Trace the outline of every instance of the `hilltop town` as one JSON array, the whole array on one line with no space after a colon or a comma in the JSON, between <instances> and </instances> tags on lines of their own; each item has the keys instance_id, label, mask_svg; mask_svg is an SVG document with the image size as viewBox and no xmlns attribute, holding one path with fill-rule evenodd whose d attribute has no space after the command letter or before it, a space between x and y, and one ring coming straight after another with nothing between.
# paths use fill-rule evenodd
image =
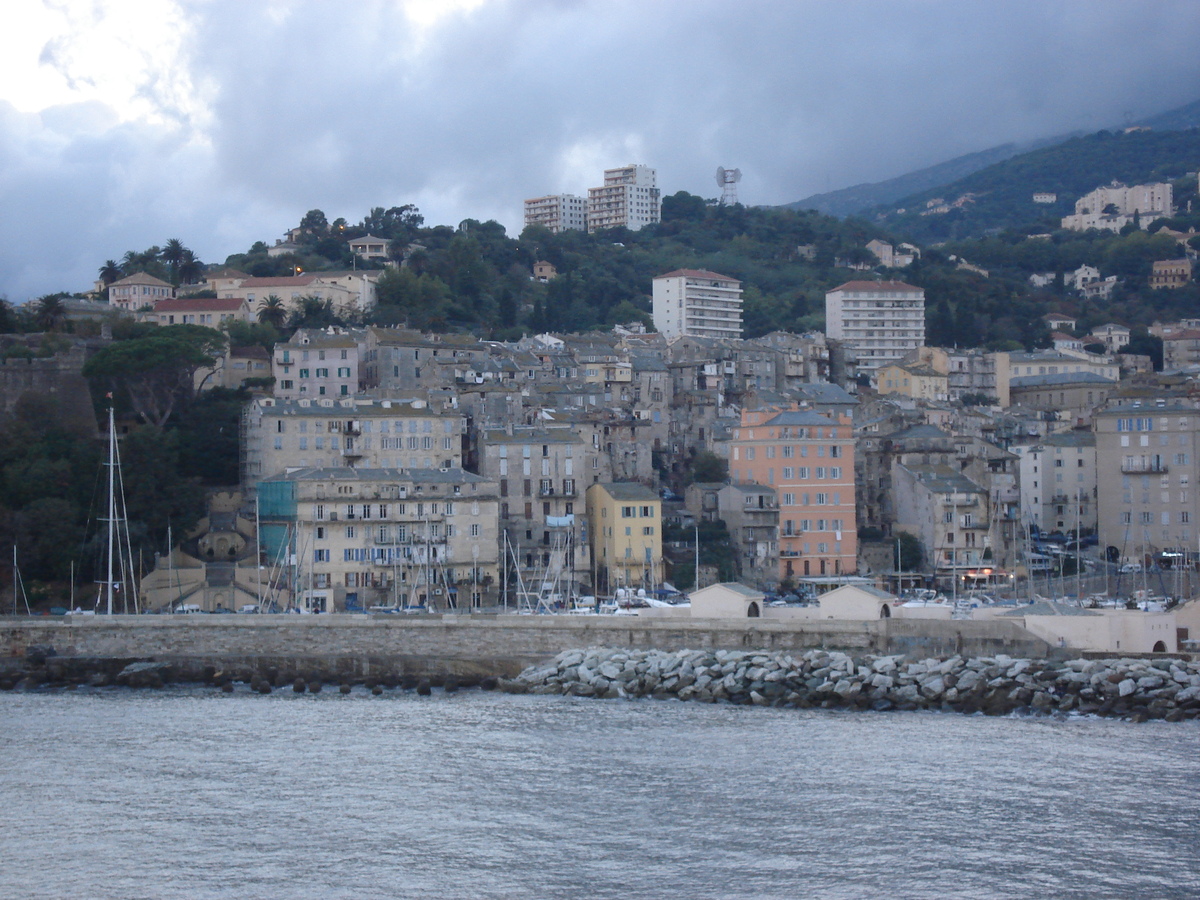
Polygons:
<instances>
[{"instance_id":1,"label":"hilltop town","mask_svg":"<svg viewBox=\"0 0 1200 900\"><path fill-rule=\"evenodd\" d=\"M1160 316L1195 299L1194 172L1161 184L1097 186L1053 232L1021 239L1030 264L983 267L998 251L988 244L927 247L807 212L755 210L680 193L662 198L650 166L610 169L588 198L552 194L525 201L525 232L512 242L495 222L426 229L416 208L375 209L356 226L314 210L276 242L206 267L179 242L106 263L92 292L49 296L25 311L25 334L6 336L0 392L11 440L5 470L10 532L43 582L61 577L74 546L89 546L81 499L108 395L118 410L126 480L144 548L141 602L152 609L228 610L269 606L329 612L410 607L468 610L565 605L570 597L643 598L725 581L801 602L842 584L1010 595L1057 576L1105 593L1121 566L1176 598L1197 557L1200 318ZM1030 206L1057 203L1056 195L1035 191ZM1124 310L1125 325L1099 315Z\"/></svg>"}]
</instances>

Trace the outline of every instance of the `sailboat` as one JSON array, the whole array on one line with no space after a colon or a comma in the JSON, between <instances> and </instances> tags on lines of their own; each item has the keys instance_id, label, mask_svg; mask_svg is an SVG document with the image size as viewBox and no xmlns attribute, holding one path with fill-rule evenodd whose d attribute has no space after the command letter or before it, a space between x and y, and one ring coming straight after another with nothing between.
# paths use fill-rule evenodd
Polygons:
<instances>
[{"instance_id":1,"label":"sailboat","mask_svg":"<svg viewBox=\"0 0 1200 900\"><path fill-rule=\"evenodd\" d=\"M114 411L111 405L108 411L108 458L106 463L108 495L106 522L106 579L100 585L94 610L99 610L103 601L105 615L114 615L114 601L123 602L123 612L138 612L138 600L132 553L120 466L119 446L116 437ZM83 610L76 610L76 614L82 614Z\"/></svg>"}]
</instances>

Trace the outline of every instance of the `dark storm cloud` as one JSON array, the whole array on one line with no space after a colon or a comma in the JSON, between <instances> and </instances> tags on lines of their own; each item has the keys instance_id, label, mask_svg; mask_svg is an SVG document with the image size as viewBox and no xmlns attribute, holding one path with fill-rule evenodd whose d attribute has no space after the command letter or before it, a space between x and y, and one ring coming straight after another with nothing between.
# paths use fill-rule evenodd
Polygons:
<instances>
[{"instance_id":1,"label":"dark storm cloud","mask_svg":"<svg viewBox=\"0 0 1200 900\"><path fill-rule=\"evenodd\" d=\"M427 33L413 28L395 4L363 2L349 7L317 0L264 4L213 0L184 4L196 31L188 37L193 82L211 91L211 121L200 136L152 129L23 121L2 113L0 200L27 223L0 233L0 288L15 298L91 279L102 259L178 235L210 261L276 236L313 206L356 221L372 206L416 202L432 224L492 218L519 230L522 198L555 192L585 193L607 167L638 161L657 167L664 192L718 193L712 174L718 165L742 168L744 202L779 204L856 182L877 180L996 144L1112 125L1197 99L1200 4L1181 3L905 3L551 2L496 2L443 19ZM54 243L73 247L64 259L45 253Z\"/></svg>"}]
</instances>

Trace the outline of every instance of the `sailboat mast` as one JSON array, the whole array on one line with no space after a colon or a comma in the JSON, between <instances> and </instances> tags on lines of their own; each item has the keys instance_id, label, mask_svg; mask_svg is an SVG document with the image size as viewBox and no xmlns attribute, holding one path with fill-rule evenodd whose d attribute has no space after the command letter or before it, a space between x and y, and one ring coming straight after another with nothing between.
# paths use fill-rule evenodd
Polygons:
<instances>
[{"instance_id":1,"label":"sailboat mast","mask_svg":"<svg viewBox=\"0 0 1200 900\"><path fill-rule=\"evenodd\" d=\"M109 438L108 483L107 558L107 578L106 587L107 615L111 616L113 612L113 580L115 525L116 513L115 490L115 425L113 408L110 404L109 415Z\"/></svg>"}]
</instances>

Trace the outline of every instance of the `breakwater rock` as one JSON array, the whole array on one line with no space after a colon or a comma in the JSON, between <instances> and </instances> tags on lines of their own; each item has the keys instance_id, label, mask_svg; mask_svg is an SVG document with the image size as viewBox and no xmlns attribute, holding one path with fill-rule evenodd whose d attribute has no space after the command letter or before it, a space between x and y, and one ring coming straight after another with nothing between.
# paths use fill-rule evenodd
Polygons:
<instances>
[{"instance_id":1,"label":"breakwater rock","mask_svg":"<svg viewBox=\"0 0 1200 900\"><path fill-rule=\"evenodd\" d=\"M547 665L531 667L500 687L511 692L551 693L600 698L645 697L772 706L869 709L878 711L927 709L1000 715L1021 711L1049 713L1066 712L1176 721L1200 717L1200 663L1176 658L1079 659L1064 661L1004 657L911 659L904 656L853 656L837 651L812 650L799 655L767 651L696 650L676 651L593 648L563 652Z\"/></svg>"}]
</instances>

